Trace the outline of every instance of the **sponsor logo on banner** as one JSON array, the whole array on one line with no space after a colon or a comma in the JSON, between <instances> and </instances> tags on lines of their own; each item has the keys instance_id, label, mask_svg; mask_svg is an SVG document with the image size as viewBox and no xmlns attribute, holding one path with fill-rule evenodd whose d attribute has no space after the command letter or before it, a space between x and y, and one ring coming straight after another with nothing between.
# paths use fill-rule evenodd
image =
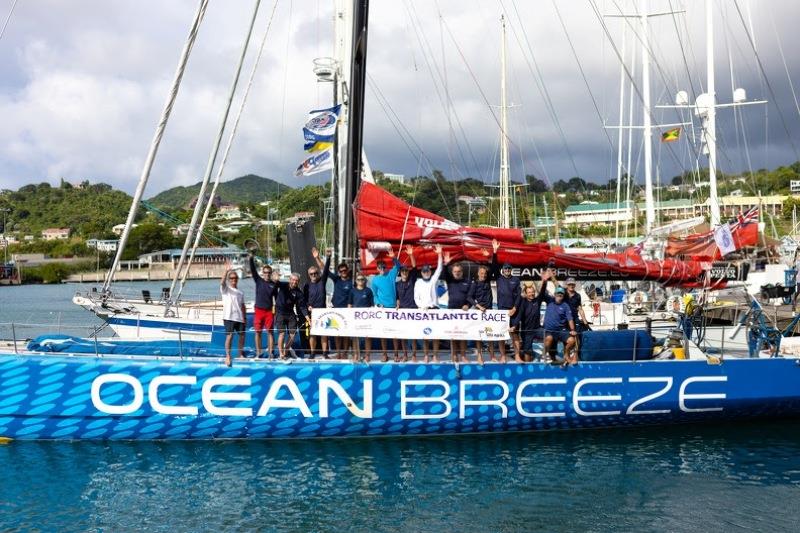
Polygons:
<instances>
[{"instance_id":1,"label":"sponsor logo on banner","mask_svg":"<svg viewBox=\"0 0 800 533\"><path fill-rule=\"evenodd\" d=\"M343 330L346 326L347 322L345 317L340 313L333 311L324 311L318 316L314 318L314 324L319 328L327 332Z\"/></svg>"}]
</instances>

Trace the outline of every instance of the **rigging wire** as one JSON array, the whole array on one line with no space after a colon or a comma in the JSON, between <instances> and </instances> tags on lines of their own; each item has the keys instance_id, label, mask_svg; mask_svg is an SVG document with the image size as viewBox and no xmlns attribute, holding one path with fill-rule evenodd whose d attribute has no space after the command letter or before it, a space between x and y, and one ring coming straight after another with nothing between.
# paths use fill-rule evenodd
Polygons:
<instances>
[{"instance_id":1,"label":"rigging wire","mask_svg":"<svg viewBox=\"0 0 800 533\"><path fill-rule=\"evenodd\" d=\"M368 86L374 91L383 110L395 130L400 136L402 141L413 155L418 158L418 163L423 157L427 165L432 176L432 179L442 199L451 219L454 217L451 209L438 182L433 176L434 168L429 158L425 152L415 139L393 108L378 85L368 72L367 77ZM415 154L398 127L398 124L410 141L417 148L419 155Z\"/></svg>"},{"instance_id":2,"label":"rigging wire","mask_svg":"<svg viewBox=\"0 0 800 533\"><path fill-rule=\"evenodd\" d=\"M528 54L525 53L525 48L518 32L516 24L510 24L514 36L520 49L537 87L544 101L546 109L558 132L560 139L574 172L576 176L580 176L574 157L567 141L566 136L555 109L552 99L544 82L544 76L543 76L526 29L518 10L516 2L512 0L512 5L518 21L519 21L520 31L527 47ZM500 0L501 7L509 20L511 20L510 14L506 8L503 0Z\"/></svg>"},{"instance_id":3,"label":"rigging wire","mask_svg":"<svg viewBox=\"0 0 800 533\"><path fill-rule=\"evenodd\" d=\"M2 27L0 30L0 39L1 41L8 26L16 6L19 0L13 0L11 7Z\"/></svg>"},{"instance_id":4,"label":"rigging wire","mask_svg":"<svg viewBox=\"0 0 800 533\"><path fill-rule=\"evenodd\" d=\"M758 67L763 77L764 82L770 94L771 99L774 104L783 127L794 153L795 157L800 161L800 154L791 135L783 112L778 102L771 83L767 75L759 53L758 53L753 36L748 28L739 4L739 0L734 0L734 5L741 21L750 44L754 53Z\"/></svg>"},{"instance_id":5,"label":"rigging wire","mask_svg":"<svg viewBox=\"0 0 800 533\"><path fill-rule=\"evenodd\" d=\"M291 35L293 11L293 6L294 0L289 0L289 6L288 21L286 26L287 32L286 44L284 58L283 87L282 94L281 117L281 124L280 128L278 157L279 161L283 160L284 137L286 105L287 87L289 64L289 51L291 40Z\"/></svg>"}]
</instances>

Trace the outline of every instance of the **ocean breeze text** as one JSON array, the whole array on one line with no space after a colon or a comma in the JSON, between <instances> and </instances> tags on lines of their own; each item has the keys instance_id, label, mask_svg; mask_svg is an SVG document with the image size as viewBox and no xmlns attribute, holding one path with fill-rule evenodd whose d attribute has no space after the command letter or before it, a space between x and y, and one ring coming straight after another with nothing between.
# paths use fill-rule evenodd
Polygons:
<instances>
[{"instance_id":1,"label":"ocean breeze text","mask_svg":"<svg viewBox=\"0 0 800 533\"><path fill-rule=\"evenodd\" d=\"M659 415L679 410L685 413L723 411L720 402L726 399L724 388L727 376L691 376L679 381L670 376L649 376L645 377L597 377L580 379L567 389L567 378L532 378L513 385L501 379L463 379L454 384L438 379L399 380L399 414L403 420L448 418L457 409L458 418L466 418L468 408L485 406L499 410L503 418L508 418L510 408L515 409L518 416L535 418ZM342 383L333 379L319 378L317 384L318 402L303 395L296 381L289 377L278 377L271 383L264 397L255 397L251 391L252 379L246 376L218 376L199 379L192 375L157 375L144 385L136 376L119 373L97 375L91 386L91 402L98 411L110 415L127 415L136 413L146 405L156 413L175 416L198 416L203 411L213 416L232 417L266 416L274 410L293 409L306 418L329 418L334 403L344 406L354 417L373 419L373 380L364 378L360 392L360 407ZM119 388L130 387L132 399L121 404ZM177 399L191 396L200 387L199 401L183 404ZM103 387L113 388L116 394L103 398ZM161 391L167 387L171 390L165 403ZM175 387L186 389L184 394L176 394Z\"/></svg>"}]
</instances>

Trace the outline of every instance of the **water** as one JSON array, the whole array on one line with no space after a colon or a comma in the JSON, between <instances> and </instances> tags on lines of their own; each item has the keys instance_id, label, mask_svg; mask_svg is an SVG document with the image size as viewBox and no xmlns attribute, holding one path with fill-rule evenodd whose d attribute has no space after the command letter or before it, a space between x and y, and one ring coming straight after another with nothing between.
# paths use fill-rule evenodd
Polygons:
<instances>
[{"instance_id":1,"label":"water","mask_svg":"<svg viewBox=\"0 0 800 533\"><path fill-rule=\"evenodd\" d=\"M0 530L129 530L182 531L214 530L317 531L704 531L800 531L800 420L756 423L493 436L254 442L174 442L56 443L14 442L0 446L0 468L4 482L0 495ZM39 312L66 322L89 324L91 316L69 303L76 286L27 286L0 289L0 322L39 319ZM215 281L190 283L190 289L199 294L215 295ZM144 287L159 292L161 284L131 284L137 291Z\"/></svg>"}]
</instances>

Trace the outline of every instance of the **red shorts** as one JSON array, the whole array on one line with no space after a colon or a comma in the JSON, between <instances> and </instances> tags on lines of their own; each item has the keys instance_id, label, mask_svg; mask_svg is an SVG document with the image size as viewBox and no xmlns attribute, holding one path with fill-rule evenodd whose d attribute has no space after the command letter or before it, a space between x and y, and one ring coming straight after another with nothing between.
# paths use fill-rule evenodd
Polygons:
<instances>
[{"instance_id":1,"label":"red shorts","mask_svg":"<svg viewBox=\"0 0 800 533\"><path fill-rule=\"evenodd\" d=\"M254 317L253 326L256 331L263 331L264 329L268 330L272 329L274 318L273 312L271 310L267 310L256 307L254 309Z\"/></svg>"}]
</instances>

